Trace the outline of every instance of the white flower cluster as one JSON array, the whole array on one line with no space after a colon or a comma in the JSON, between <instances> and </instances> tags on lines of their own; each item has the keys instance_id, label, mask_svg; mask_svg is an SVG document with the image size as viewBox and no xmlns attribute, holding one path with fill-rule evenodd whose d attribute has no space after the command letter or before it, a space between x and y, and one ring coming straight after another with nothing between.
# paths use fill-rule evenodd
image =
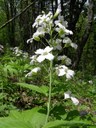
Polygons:
<instances>
[{"instance_id":1,"label":"white flower cluster","mask_svg":"<svg viewBox=\"0 0 96 128\"><path fill-rule=\"evenodd\" d=\"M52 20L53 16L52 12L49 12L46 16L45 12L41 12L44 14L38 16L36 19L34 25L33 23L33 28L36 27L37 29L38 30L34 33L32 38L28 40L27 39L27 44L29 42L33 42L33 39L37 41L40 41L40 37L42 37L46 34L44 33L50 33L51 29L50 31L51 27L49 26L53 26L53 18Z\"/></svg>"},{"instance_id":2,"label":"white flower cluster","mask_svg":"<svg viewBox=\"0 0 96 128\"><path fill-rule=\"evenodd\" d=\"M10 49L13 51L13 55L14 54L19 57L20 56L24 56L22 57L26 58L28 57L28 53L23 51L24 50L20 50L19 47L15 47Z\"/></svg>"},{"instance_id":3,"label":"white flower cluster","mask_svg":"<svg viewBox=\"0 0 96 128\"><path fill-rule=\"evenodd\" d=\"M43 49L40 49L36 50L35 55L34 54L31 58L31 60L30 64L34 64L34 62L38 62L40 63L44 61L44 60L48 60L51 61L55 58L55 54L54 56L53 54L55 50L61 51L63 48L62 49L62 44L63 42L65 47L70 46L74 48L75 50L77 47L77 45L71 41L69 37L65 37L68 35L73 34L73 32L72 31L67 29L66 26L67 28L67 22L65 21L64 20L63 16L59 16L58 20L55 20L55 19L59 14L62 11L59 9L58 8L56 12L53 16L52 12L49 12L46 16L45 12L42 12L42 15L37 16L37 17L34 24L33 25L33 29L34 27L36 28L36 32L33 35L31 39L27 40L27 44L29 42L31 42L32 44L33 40L40 41L40 39L42 36L43 38L46 33L50 35L51 36L53 36L49 40L45 39L48 41L49 46L45 46L47 47ZM58 56L57 60L60 60L64 62L64 63L65 65L63 65L61 65L55 68L58 76L62 76L65 75L67 79L71 79L74 75L74 71L70 70L67 66L64 66L67 65L70 65L71 63L71 59L64 55L62 56ZM57 34L54 37L53 35L55 34L53 34L54 30Z\"/></svg>"},{"instance_id":4,"label":"white flower cluster","mask_svg":"<svg viewBox=\"0 0 96 128\"><path fill-rule=\"evenodd\" d=\"M60 76L64 76L65 75L67 79L71 79L74 75L74 71L69 69L69 68L64 65L59 65L61 66L56 67L56 71L59 77Z\"/></svg>"},{"instance_id":5,"label":"white flower cluster","mask_svg":"<svg viewBox=\"0 0 96 128\"><path fill-rule=\"evenodd\" d=\"M59 9L58 8L56 12L53 16L52 12L49 12L46 16L45 12L42 12L42 15L37 16L37 17L33 25L33 29L35 27L37 29L35 33L33 34L32 38L27 40L27 43L31 42L32 44L33 40L40 41L40 38L45 36L46 33L50 35L54 29L59 35L59 38L56 37L56 40L53 41L53 45L51 41L51 47L52 45L53 49L61 50L62 48L61 43L63 42L66 46L70 46L76 49L77 47L77 45L70 40L71 39L65 36L68 35L72 35L73 33L72 31L67 29L68 25L66 24L68 24L66 20L65 22L63 16L59 16L59 19L57 20L54 19L59 15L59 13L62 11ZM50 39L49 42L50 44Z\"/></svg>"},{"instance_id":6,"label":"white flower cluster","mask_svg":"<svg viewBox=\"0 0 96 128\"><path fill-rule=\"evenodd\" d=\"M63 62L67 65L70 65L71 63L71 59L66 56L67 55L61 55L63 56L58 56L57 60L58 58L58 60L65 61Z\"/></svg>"}]
</instances>

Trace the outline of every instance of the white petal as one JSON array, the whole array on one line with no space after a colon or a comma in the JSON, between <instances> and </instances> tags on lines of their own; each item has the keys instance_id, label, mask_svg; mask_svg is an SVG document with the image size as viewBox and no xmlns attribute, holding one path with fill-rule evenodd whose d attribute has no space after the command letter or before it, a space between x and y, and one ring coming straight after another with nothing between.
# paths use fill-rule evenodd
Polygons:
<instances>
[{"instance_id":1,"label":"white petal","mask_svg":"<svg viewBox=\"0 0 96 128\"><path fill-rule=\"evenodd\" d=\"M55 11L54 18L56 18L58 16L61 11L61 9L57 8L56 13Z\"/></svg>"},{"instance_id":2,"label":"white petal","mask_svg":"<svg viewBox=\"0 0 96 128\"><path fill-rule=\"evenodd\" d=\"M68 70L66 74L67 79L71 79L74 75L75 74L74 71L70 70Z\"/></svg>"},{"instance_id":3,"label":"white petal","mask_svg":"<svg viewBox=\"0 0 96 128\"><path fill-rule=\"evenodd\" d=\"M74 47L72 48L77 49L78 45L77 47L77 44L73 43L71 43L71 47Z\"/></svg>"},{"instance_id":4,"label":"white petal","mask_svg":"<svg viewBox=\"0 0 96 128\"><path fill-rule=\"evenodd\" d=\"M62 76L66 74L65 73L64 69L57 69L57 74L58 76Z\"/></svg>"},{"instance_id":5,"label":"white petal","mask_svg":"<svg viewBox=\"0 0 96 128\"><path fill-rule=\"evenodd\" d=\"M65 26L64 26L60 23L55 24L60 27L59 28L63 29L64 31L66 29Z\"/></svg>"},{"instance_id":6,"label":"white petal","mask_svg":"<svg viewBox=\"0 0 96 128\"><path fill-rule=\"evenodd\" d=\"M68 91L64 93L64 99L72 98L71 97L71 91Z\"/></svg>"},{"instance_id":7,"label":"white petal","mask_svg":"<svg viewBox=\"0 0 96 128\"><path fill-rule=\"evenodd\" d=\"M54 22L56 26L59 22L60 24L60 21L59 20L55 20Z\"/></svg>"},{"instance_id":8,"label":"white petal","mask_svg":"<svg viewBox=\"0 0 96 128\"><path fill-rule=\"evenodd\" d=\"M45 56L41 55L38 57L37 56L37 61L40 63L45 60Z\"/></svg>"},{"instance_id":9,"label":"white petal","mask_svg":"<svg viewBox=\"0 0 96 128\"><path fill-rule=\"evenodd\" d=\"M30 63L30 65L33 65L35 61L33 60L31 60Z\"/></svg>"},{"instance_id":10,"label":"white petal","mask_svg":"<svg viewBox=\"0 0 96 128\"><path fill-rule=\"evenodd\" d=\"M54 58L54 56L50 53L49 53L44 57L49 60L53 60Z\"/></svg>"},{"instance_id":11,"label":"white petal","mask_svg":"<svg viewBox=\"0 0 96 128\"><path fill-rule=\"evenodd\" d=\"M61 9L59 8L57 8L56 12L58 15L61 11Z\"/></svg>"},{"instance_id":12,"label":"white petal","mask_svg":"<svg viewBox=\"0 0 96 128\"><path fill-rule=\"evenodd\" d=\"M38 55L34 55L30 57L30 59L35 60L37 56Z\"/></svg>"},{"instance_id":13,"label":"white petal","mask_svg":"<svg viewBox=\"0 0 96 128\"><path fill-rule=\"evenodd\" d=\"M36 62L37 55L32 55L34 56L30 57L31 61L30 62L31 65L35 63L33 62Z\"/></svg>"},{"instance_id":14,"label":"white petal","mask_svg":"<svg viewBox=\"0 0 96 128\"><path fill-rule=\"evenodd\" d=\"M61 29L57 27L54 29L59 33Z\"/></svg>"},{"instance_id":15,"label":"white petal","mask_svg":"<svg viewBox=\"0 0 96 128\"><path fill-rule=\"evenodd\" d=\"M37 30L33 35L33 40L36 36L37 38L40 34L39 30L38 32Z\"/></svg>"},{"instance_id":16,"label":"white petal","mask_svg":"<svg viewBox=\"0 0 96 128\"><path fill-rule=\"evenodd\" d=\"M28 77L32 76L32 71L31 71L24 76L27 77L30 76Z\"/></svg>"},{"instance_id":17,"label":"white petal","mask_svg":"<svg viewBox=\"0 0 96 128\"><path fill-rule=\"evenodd\" d=\"M40 49L36 50L35 54L42 54L44 50L43 49Z\"/></svg>"},{"instance_id":18,"label":"white petal","mask_svg":"<svg viewBox=\"0 0 96 128\"><path fill-rule=\"evenodd\" d=\"M36 22L32 25L33 29L37 24Z\"/></svg>"},{"instance_id":19,"label":"white petal","mask_svg":"<svg viewBox=\"0 0 96 128\"><path fill-rule=\"evenodd\" d=\"M60 39L56 39L56 43L59 44L63 41Z\"/></svg>"},{"instance_id":20,"label":"white petal","mask_svg":"<svg viewBox=\"0 0 96 128\"><path fill-rule=\"evenodd\" d=\"M37 73L37 72L41 70L39 69L41 68L37 67L33 69L32 68L32 73Z\"/></svg>"},{"instance_id":21,"label":"white petal","mask_svg":"<svg viewBox=\"0 0 96 128\"><path fill-rule=\"evenodd\" d=\"M66 37L65 38L64 40L63 38L63 43L67 43L71 44L72 42L70 38Z\"/></svg>"},{"instance_id":22,"label":"white petal","mask_svg":"<svg viewBox=\"0 0 96 128\"><path fill-rule=\"evenodd\" d=\"M74 104L77 105L79 104L79 100L76 98L71 96L71 99Z\"/></svg>"},{"instance_id":23,"label":"white petal","mask_svg":"<svg viewBox=\"0 0 96 128\"><path fill-rule=\"evenodd\" d=\"M65 65L70 65L71 63L71 59L70 58L66 58L65 63L67 64Z\"/></svg>"},{"instance_id":24,"label":"white petal","mask_svg":"<svg viewBox=\"0 0 96 128\"><path fill-rule=\"evenodd\" d=\"M58 58L58 60L62 60L62 56L58 56L57 60Z\"/></svg>"},{"instance_id":25,"label":"white petal","mask_svg":"<svg viewBox=\"0 0 96 128\"><path fill-rule=\"evenodd\" d=\"M65 28L65 32L68 34L72 35L74 33L72 31Z\"/></svg>"},{"instance_id":26,"label":"white petal","mask_svg":"<svg viewBox=\"0 0 96 128\"><path fill-rule=\"evenodd\" d=\"M48 52L48 54L51 50L52 52L53 47L51 47L47 46L44 50L44 52Z\"/></svg>"},{"instance_id":27,"label":"white petal","mask_svg":"<svg viewBox=\"0 0 96 128\"><path fill-rule=\"evenodd\" d=\"M62 50L62 46L58 44L59 45L54 46L54 50L58 49L56 50Z\"/></svg>"},{"instance_id":28,"label":"white petal","mask_svg":"<svg viewBox=\"0 0 96 128\"><path fill-rule=\"evenodd\" d=\"M68 70L68 67L64 66L66 65L62 65L58 67L65 69L63 70Z\"/></svg>"}]
</instances>

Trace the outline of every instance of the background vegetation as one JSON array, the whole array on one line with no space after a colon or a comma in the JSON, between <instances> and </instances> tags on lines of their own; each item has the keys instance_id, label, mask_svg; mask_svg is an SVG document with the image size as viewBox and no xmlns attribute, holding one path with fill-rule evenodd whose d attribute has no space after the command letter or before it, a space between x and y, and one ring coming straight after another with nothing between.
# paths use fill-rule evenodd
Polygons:
<instances>
[{"instance_id":1,"label":"background vegetation","mask_svg":"<svg viewBox=\"0 0 96 128\"><path fill-rule=\"evenodd\" d=\"M35 30L31 27L34 22L36 17L41 14L42 10L46 12L52 11L54 14L58 6L58 0L0 0L0 116L3 117L10 115L8 120L4 118L5 124L1 123L3 119L2 118L0 122L1 124L0 128L6 127L6 125L11 128L12 124L12 120L16 122L20 118L24 118L20 120L19 125L13 127L20 128L30 128L31 126L35 126L32 128L40 128L44 121L46 112L45 108L47 99L43 95L48 91L47 86L44 88L40 85L48 85L48 76L46 76L46 70L43 70L42 75L38 74L33 77L27 78L24 76L33 68L32 65L29 65L30 61L30 57L38 47L39 48L45 47L43 45L35 41L30 45L26 43L27 39L31 38ZM77 50L73 51L74 50L65 48L61 55L65 54L69 56L72 60L72 64L70 68L74 69L76 73L75 77L71 81L66 81L65 78L57 78L54 74L54 87L52 91L52 107L50 119L51 121L56 120L63 119L67 121L88 121L92 124L96 125L96 100L95 102L96 94L96 0L60 0L62 12L61 13L66 21L68 21L68 29L73 31L73 35L70 36L71 40L77 44L78 46ZM80 104L76 107L69 101L64 100L63 92L68 90L71 90L74 95L79 98ZM68 127L72 128L76 126L77 128L84 125L85 128L87 127L86 124L78 123L74 122L65 127L66 122L60 122L60 126L56 126L58 128L63 127L67 128ZM43 94L40 93L40 90L33 88L22 87L27 84L37 85L43 89ZM11 48L18 47L23 50L22 51L19 56L15 56L13 49ZM18 112L11 112L16 114L10 114L10 111L15 110L22 110L30 109L20 116ZM49 124L43 128L48 128L55 127L56 121L54 124ZM30 126L26 123L26 119L30 119L31 115L32 119ZM38 121L41 117L40 125L39 123L36 127L34 122ZM43 106L43 109L39 108L41 113L38 113L39 109L34 107ZM33 118L33 112L38 118ZM29 112L33 107L32 114ZM16 83L27 83L19 85ZM25 115L29 115L29 116L24 119ZM59 114L55 112L59 110ZM11 119L12 116L15 117ZM87 126L90 128L92 126ZM3 49L1 45L3 45ZM21 124L25 122L25 124ZM59 122L56 123L59 124Z\"/></svg>"}]
</instances>

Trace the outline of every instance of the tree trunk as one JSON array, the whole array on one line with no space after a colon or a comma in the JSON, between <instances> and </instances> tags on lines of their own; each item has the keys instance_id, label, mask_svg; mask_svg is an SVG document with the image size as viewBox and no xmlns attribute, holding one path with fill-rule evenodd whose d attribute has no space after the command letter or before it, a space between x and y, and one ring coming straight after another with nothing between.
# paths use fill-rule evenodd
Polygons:
<instances>
[{"instance_id":1,"label":"tree trunk","mask_svg":"<svg viewBox=\"0 0 96 128\"><path fill-rule=\"evenodd\" d=\"M88 21L86 25L86 28L83 35L81 40L80 41L79 43L78 41L78 46L76 54L76 60L73 65L73 68L78 69L79 63L81 59L84 47L86 45L90 32L92 27L93 15L93 1L91 0L89 0L88 14Z\"/></svg>"},{"instance_id":2,"label":"tree trunk","mask_svg":"<svg viewBox=\"0 0 96 128\"><path fill-rule=\"evenodd\" d=\"M5 11L7 19L7 21L8 21L16 15L16 10L14 6L14 0L5 1L7 0L4 1L5 5ZM13 21L12 22L8 24L7 31L9 40L8 41L11 46L14 46L15 44L15 20Z\"/></svg>"}]
</instances>

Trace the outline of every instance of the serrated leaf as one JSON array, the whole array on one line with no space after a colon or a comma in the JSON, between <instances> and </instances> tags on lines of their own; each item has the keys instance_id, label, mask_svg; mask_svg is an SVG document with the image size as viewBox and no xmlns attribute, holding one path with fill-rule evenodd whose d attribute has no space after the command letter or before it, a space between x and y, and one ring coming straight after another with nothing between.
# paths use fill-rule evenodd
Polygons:
<instances>
[{"instance_id":1,"label":"serrated leaf","mask_svg":"<svg viewBox=\"0 0 96 128\"><path fill-rule=\"evenodd\" d=\"M18 83L16 84L22 86L20 87L28 88L29 89L37 92L43 94L47 96L48 95L47 91L48 93L48 87L46 86L42 86L38 87L38 86L24 83Z\"/></svg>"}]
</instances>

